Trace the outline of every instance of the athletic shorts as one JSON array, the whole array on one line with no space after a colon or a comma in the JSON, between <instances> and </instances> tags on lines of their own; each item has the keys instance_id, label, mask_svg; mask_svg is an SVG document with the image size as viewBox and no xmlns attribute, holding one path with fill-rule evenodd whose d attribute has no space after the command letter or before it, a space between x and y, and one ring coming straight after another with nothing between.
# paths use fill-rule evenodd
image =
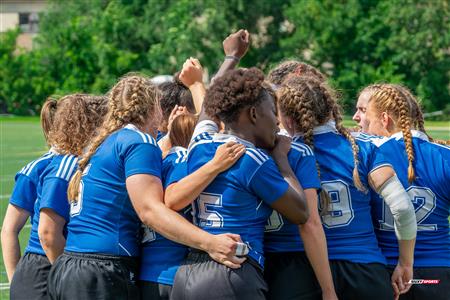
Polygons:
<instances>
[{"instance_id":1,"label":"athletic shorts","mask_svg":"<svg viewBox=\"0 0 450 300\"><path fill-rule=\"evenodd\" d=\"M155 282L146 281L140 280L138 283L140 291L141 299L162 300L166 300L170 299L171 292L172 290L172 286Z\"/></svg>"},{"instance_id":2,"label":"athletic shorts","mask_svg":"<svg viewBox=\"0 0 450 300\"><path fill-rule=\"evenodd\" d=\"M322 300L322 295L321 288L317 280L314 272L305 252L280 252L278 253L266 253L264 277L268 285L269 290L267 295L267 299L272 300L286 300L291 299L316 300Z\"/></svg>"},{"instance_id":3,"label":"athletic shorts","mask_svg":"<svg viewBox=\"0 0 450 300\"><path fill-rule=\"evenodd\" d=\"M239 269L232 269L216 262L206 253L197 251L192 251L188 255L185 261L179 268L176 274L172 291L171 299L176 300L195 300L208 299L222 300L253 299L251 300L265 299L265 294L267 291L267 286L263 277L262 268L254 261L249 256Z\"/></svg>"},{"instance_id":4,"label":"athletic shorts","mask_svg":"<svg viewBox=\"0 0 450 300\"><path fill-rule=\"evenodd\" d=\"M136 259L129 257L123 257L95 254L64 252L56 261L50 271L48 278L48 292L51 299L65 300L80 299L86 300L95 299L139 299L139 290L135 282L138 263Z\"/></svg>"},{"instance_id":5,"label":"athletic shorts","mask_svg":"<svg viewBox=\"0 0 450 300\"><path fill-rule=\"evenodd\" d=\"M414 268L413 275L415 282L407 293L400 296L399 300L446 300L450 299L450 267L418 267ZM438 280L440 283L434 282L421 282L417 279L430 280ZM388 268L391 275L393 271L392 268Z\"/></svg>"},{"instance_id":6,"label":"athletic shorts","mask_svg":"<svg viewBox=\"0 0 450 300\"><path fill-rule=\"evenodd\" d=\"M390 276L385 265L377 263L356 263L340 260L332 260L330 263L336 293L339 299L352 300L364 299L365 300L388 300L393 299L394 293L391 284Z\"/></svg>"},{"instance_id":7,"label":"athletic shorts","mask_svg":"<svg viewBox=\"0 0 450 300\"><path fill-rule=\"evenodd\" d=\"M47 280L51 265L46 256L33 253L26 253L19 261L13 276L10 287L10 300L19 299L48 299L47 288Z\"/></svg>"}]
</instances>

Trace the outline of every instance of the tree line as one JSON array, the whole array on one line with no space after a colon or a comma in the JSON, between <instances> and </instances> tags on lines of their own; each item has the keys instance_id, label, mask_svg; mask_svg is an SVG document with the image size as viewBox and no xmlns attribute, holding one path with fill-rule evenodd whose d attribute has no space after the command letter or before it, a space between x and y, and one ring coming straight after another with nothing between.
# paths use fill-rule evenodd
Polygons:
<instances>
[{"instance_id":1,"label":"tree line","mask_svg":"<svg viewBox=\"0 0 450 300\"><path fill-rule=\"evenodd\" d=\"M349 0L345 1L323 0L251 0L165 0L81 0L73 1L51 0L47 11L40 15L39 32L31 52L16 48L16 41L19 31L15 30L0 34L0 106L3 112L26 115L38 113L42 103L50 95L62 95L74 92L104 93L121 76L131 71L149 75L172 74L179 70L187 57L196 56L212 76L223 58L221 43L228 34L240 28L246 28L252 35L251 49L240 64L244 67L256 66L266 71L282 60L293 58L303 60L317 67L330 76L332 85L339 90L347 113L351 113L359 90L366 85L376 82L402 83L415 92L422 101L425 111L449 109L450 97L450 3L445 0L426 1L422 0Z\"/></svg>"}]
</instances>

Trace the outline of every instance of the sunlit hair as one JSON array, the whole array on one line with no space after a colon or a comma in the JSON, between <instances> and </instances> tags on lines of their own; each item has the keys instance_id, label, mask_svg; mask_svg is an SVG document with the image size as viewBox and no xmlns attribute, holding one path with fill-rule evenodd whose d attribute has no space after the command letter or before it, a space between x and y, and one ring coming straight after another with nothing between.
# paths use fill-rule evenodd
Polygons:
<instances>
[{"instance_id":1,"label":"sunlit hair","mask_svg":"<svg viewBox=\"0 0 450 300\"><path fill-rule=\"evenodd\" d=\"M379 90L372 94L368 102L373 104L378 113L387 112L401 130L403 135L408 161L408 180L411 184L415 178L415 174L413 165L414 159L414 151L412 143L412 135L411 130L413 126L412 118L413 114L413 106L411 103L411 99L408 99L408 95L397 85L391 84L383 84Z\"/></svg>"},{"instance_id":2,"label":"sunlit hair","mask_svg":"<svg viewBox=\"0 0 450 300\"><path fill-rule=\"evenodd\" d=\"M44 137L46 141L47 145L51 146L49 142L49 134L51 129L52 129L54 118L55 113L57 108L58 102L56 97L49 97L44 103L41 110L40 117L41 126L43 130Z\"/></svg>"},{"instance_id":3,"label":"sunlit hair","mask_svg":"<svg viewBox=\"0 0 450 300\"><path fill-rule=\"evenodd\" d=\"M83 172L92 157L103 142L110 134L126 125L131 123L138 127L144 126L150 118L155 118L154 122L157 123L161 120L161 114L159 105L159 92L155 85L147 77L136 75L130 75L121 78L117 84L113 87L109 93L109 111L104 123L101 127L99 135L93 140L87 152L82 156L78 162L78 169L70 182L68 190L68 199L72 202L76 202L78 197L80 181Z\"/></svg>"},{"instance_id":4,"label":"sunlit hair","mask_svg":"<svg viewBox=\"0 0 450 300\"><path fill-rule=\"evenodd\" d=\"M367 191L366 187L362 184L358 170L359 159L358 158L359 148L353 137L350 133L342 124L342 115L341 108L337 101L335 93L325 82L321 82L314 78L310 77L293 77L285 81L277 93L278 97L278 106L283 115L290 117L295 123L296 131L303 133L303 141L314 150L314 141L313 128L325 124L331 118L335 121L337 131L349 141L352 150L354 163L353 174L353 181L358 190L365 192ZM321 196L321 206L326 210L330 202L330 198L326 192L322 189ZM320 177L320 165L316 163L317 169Z\"/></svg>"},{"instance_id":5,"label":"sunlit hair","mask_svg":"<svg viewBox=\"0 0 450 300\"><path fill-rule=\"evenodd\" d=\"M190 141L194 131L197 120L197 116L190 114L181 115L176 117L172 122L171 129L169 132L169 137L172 147L179 146L186 148L188 147Z\"/></svg>"},{"instance_id":6,"label":"sunlit hair","mask_svg":"<svg viewBox=\"0 0 450 300\"><path fill-rule=\"evenodd\" d=\"M306 63L294 60L287 60L279 64L270 71L268 75L268 81L272 84L276 85L280 85L286 80L293 76L303 76L312 77L319 81L323 82L327 80L326 76L316 68Z\"/></svg>"},{"instance_id":7,"label":"sunlit hair","mask_svg":"<svg viewBox=\"0 0 450 300\"><path fill-rule=\"evenodd\" d=\"M57 106L56 110L52 107L53 113L49 112L48 114L53 114L51 118L53 119L52 124L44 125L51 128L48 133L48 141L60 154L70 154L78 156L82 155L84 150L88 144L96 134L96 131L101 124L107 111L106 98L102 96L95 96L83 94L71 94L63 97L57 101L57 105L52 99L50 104L49 101L43 106L50 110L47 106Z\"/></svg>"}]
</instances>

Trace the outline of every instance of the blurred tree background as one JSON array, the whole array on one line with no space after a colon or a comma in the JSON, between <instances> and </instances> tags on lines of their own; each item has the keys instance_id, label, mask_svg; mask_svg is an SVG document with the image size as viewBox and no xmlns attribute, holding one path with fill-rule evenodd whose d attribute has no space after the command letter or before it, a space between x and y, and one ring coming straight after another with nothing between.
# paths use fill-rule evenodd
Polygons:
<instances>
[{"instance_id":1,"label":"blurred tree background","mask_svg":"<svg viewBox=\"0 0 450 300\"><path fill-rule=\"evenodd\" d=\"M0 106L9 113L22 114L36 113L47 96L76 92L105 93L117 78L130 71L138 71L149 75L172 74L180 69L185 59L191 56L198 57L210 74L215 72L223 58L221 42L229 33L245 27L252 35L252 47L240 66L257 66L266 71L282 60L292 58L303 60L316 66L329 75L334 86L341 92L347 113L352 113L358 91L368 84L380 81L402 83L414 91L422 100L426 111L450 109L450 3L446 0L397 0L349 0L345 1L325 0L195 0L81 0L73 1L51 0L47 11L40 16L39 31L31 51L17 49L15 40L20 31L10 31L0 35Z\"/></svg>"}]
</instances>

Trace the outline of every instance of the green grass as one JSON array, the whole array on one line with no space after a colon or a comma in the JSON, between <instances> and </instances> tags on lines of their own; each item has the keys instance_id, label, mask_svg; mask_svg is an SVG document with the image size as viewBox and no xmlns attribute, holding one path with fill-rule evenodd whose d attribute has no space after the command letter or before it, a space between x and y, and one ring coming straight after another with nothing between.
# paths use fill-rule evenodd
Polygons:
<instances>
[{"instance_id":1,"label":"green grass","mask_svg":"<svg viewBox=\"0 0 450 300\"><path fill-rule=\"evenodd\" d=\"M0 222L3 223L3 218L8 204L8 200L14 184L14 176L25 164L38 157L47 150L43 136L40 128L39 119L36 117L8 117L2 116L0 119ZM429 132L434 138L445 139L450 139L450 122L433 122L426 128L429 128ZM21 247L23 251L27 243L30 230L28 225L20 234ZM7 278L3 263L3 258L1 255L0 260L0 283L7 283ZM8 290L4 289L0 285L0 299L8 299ZM345 126L354 126L353 120L345 119Z\"/></svg>"},{"instance_id":2,"label":"green grass","mask_svg":"<svg viewBox=\"0 0 450 300\"><path fill-rule=\"evenodd\" d=\"M47 150L43 136L40 128L39 119L31 117L26 118L20 117L21 118L1 117L0 120L0 222L2 225L4 215L8 204L9 196L12 190L14 183L14 177L17 171L21 169L25 164L38 157ZM19 235L22 252L27 244L30 231L29 222ZM7 278L3 263L3 257L1 254L0 261L0 283L7 283ZM0 285L0 299L9 299L9 291L5 289L4 285Z\"/></svg>"}]
</instances>

